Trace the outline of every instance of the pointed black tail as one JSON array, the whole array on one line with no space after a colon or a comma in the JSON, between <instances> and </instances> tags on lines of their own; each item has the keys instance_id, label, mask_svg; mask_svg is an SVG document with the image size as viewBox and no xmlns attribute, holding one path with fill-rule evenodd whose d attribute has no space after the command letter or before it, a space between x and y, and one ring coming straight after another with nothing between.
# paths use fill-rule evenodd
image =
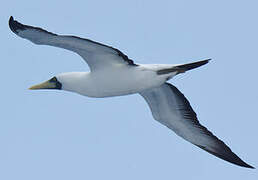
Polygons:
<instances>
[{"instance_id":1,"label":"pointed black tail","mask_svg":"<svg viewBox=\"0 0 258 180\"><path fill-rule=\"evenodd\" d=\"M199 67L208 63L211 59L207 59L205 60L204 60L196 62L185 64L175 66L171 68L159 70L158 69L157 74L159 74L160 75L169 73L177 71L178 73L182 73L189 70Z\"/></svg>"}]
</instances>

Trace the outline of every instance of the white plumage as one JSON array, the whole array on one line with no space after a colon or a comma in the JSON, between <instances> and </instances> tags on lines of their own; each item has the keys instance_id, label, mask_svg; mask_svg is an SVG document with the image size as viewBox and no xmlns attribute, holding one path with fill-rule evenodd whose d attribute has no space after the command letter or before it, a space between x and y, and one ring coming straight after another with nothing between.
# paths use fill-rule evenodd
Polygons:
<instances>
[{"instance_id":1,"label":"white plumage","mask_svg":"<svg viewBox=\"0 0 258 180\"><path fill-rule=\"evenodd\" d=\"M218 157L227 161L243 167L254 168L241 160L235 153L234 154L225 143L220 140L198 122L196 115L185 96L174 86L166 82L174 76L178 74L198 67L208 63L209 59L197 62L187 64L177 65L155 64L151 65L136 64L124 54L117 49L91 40L73 36L58 35L47 31L43 29L22 24L10 17L9 24L11 30L20 37L27 39L36 44L43 45L48 45L63 48L74 52L81 56L90 67L91 72L71 72L59 74L44 83L31 87L31 89L57 89L70 91L91 97L105 97L125 95L139 93L147 102L155 119L172 130L178 135L197 146Z\"/></svg>"}]
</instances>

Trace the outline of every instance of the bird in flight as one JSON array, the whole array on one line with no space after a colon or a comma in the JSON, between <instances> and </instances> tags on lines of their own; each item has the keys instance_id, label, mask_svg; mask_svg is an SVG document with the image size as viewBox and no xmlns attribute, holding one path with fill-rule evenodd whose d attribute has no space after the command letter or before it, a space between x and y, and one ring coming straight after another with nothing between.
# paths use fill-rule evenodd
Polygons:
<instances>
[{"instance_id":1,"label":"bird in flight","mask_svg":"<svg viewBox=\"0 0 258 180\"><path fill-rule=\"evenodd\" d=\"M60 35L49 32L41 28L22 24L15 20L11 16L9 20L9 26L12 32L21 37L27 39L36 44L41 45L47 45L66 49L74 52L81 56L90 68L90 72L68 72L59 74L47 81L31 87L32 90L41 89L54 89L74 92L86 96L99 98L126 95L138 93L145 99L151 110L153 118L173 131L179 136L211 154L212 154L224 160L243 167L254 168L242 160L222 141L215 136L206 128L200 124L194 111L189 102L181 92L174 86L167 81L176 75L201 66L209 62L210 59L200 61L186 64L175 65L167 64L137 64L121 51L115 48L87 39L74 36Z\"/></svg>"}]
</instances>

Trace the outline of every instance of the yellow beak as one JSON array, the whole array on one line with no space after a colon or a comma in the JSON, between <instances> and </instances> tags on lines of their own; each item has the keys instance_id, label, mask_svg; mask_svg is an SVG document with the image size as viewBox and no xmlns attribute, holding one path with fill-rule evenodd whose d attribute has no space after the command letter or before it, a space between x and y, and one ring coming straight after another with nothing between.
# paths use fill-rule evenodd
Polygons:
<instances>
[{"instance_id":1,"label":"yellow beak","mask_svg":"<svg viewBox=\"0 0 258 180\"><path fill-rule=\"evenodd\" d=\"M50 80L49 80L45 82L43 82L43 83L32 86L29 88L30 90L43 89L56 89L57 87L55 82Z\"/></svg>"}]
</instances>

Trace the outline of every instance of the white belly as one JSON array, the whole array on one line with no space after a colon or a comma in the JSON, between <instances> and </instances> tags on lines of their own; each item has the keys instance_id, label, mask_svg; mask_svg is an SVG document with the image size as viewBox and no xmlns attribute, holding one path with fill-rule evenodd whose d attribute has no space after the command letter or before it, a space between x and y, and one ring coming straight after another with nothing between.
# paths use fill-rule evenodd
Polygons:
<instances>
[{"instance_id":1,"label":"white belly","mask_svg":"<svg viewBox=\"0 0 258 180\"><path fill-rule=\"evenodd\" d=\"M140 92L147 89L159 86L165 82L167 77L165 76L159 75L154 71L143 68L140 65L139 67L123 68L117 68L118 70L115 68L111 71L106 70L104 73L103 70L100 74L99 72L89 74L90 78L90 82L87 82L87 87L83 88L88 90L79 92L80 94L92 97L103 97L118 96L131 94Z\"/></svg>"}]
</instances>

